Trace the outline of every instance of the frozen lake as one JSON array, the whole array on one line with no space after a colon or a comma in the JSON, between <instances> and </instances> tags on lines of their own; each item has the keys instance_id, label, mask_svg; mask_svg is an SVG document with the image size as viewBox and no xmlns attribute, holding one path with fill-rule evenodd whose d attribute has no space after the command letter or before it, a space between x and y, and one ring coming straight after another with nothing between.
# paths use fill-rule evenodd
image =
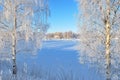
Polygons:
<instances>
[{"instance_id":1,"label":"frozen lake","mask_svg":"<svg viewBox=\"0 0 120 80\"><path fill-rule=\"evenodd\" d=\"M37 79L40 80L72 80L104 80L104 79L101 74L96 72L96 68L92 68L88 66L90 65L84 64L80 64L79 61L79 57L78 52L76 47L77 43L77 41L75 40L53 40L49 41L43 41L43 47L39 50L37 55L35 56L34 57L27 54L23 55L21 54L17 55L17 59L18 71L20 71L24 68L21 66L25 66L24 67L28 72L33 71L32 74L35 71L37 75L36 76L40 78L42 78L44 77L45 79ZM53 76L49 78L46 78L45 78L46 76ZM55 78L56 77L58 78Z\"/></svg>"},{"instance_id":2,"label":"frozen lake","mask_svg":"<svg viewBox=\"0 0 120 80\"><path fill-rule=\"evenodd\" d=\"M79 62L79 57L77 49L76 50L77 41L65 40L67 41L63 40L59 41L61 40L56 41L54 40L52 41L45 41L44 40L42 49L39 52L38 56L36 58L35 63L39 65L45 70L49 70L53 72L52 74L58 74L64 72L65 72L66 76L68 73L68 75L72 75L76 77L77 79L79 76L80 80L82 79L87 80L101 80L101 78L100 74L97 73L94 68L90 68L89 65L81 64Z\"/></svg>"}]
</instances>

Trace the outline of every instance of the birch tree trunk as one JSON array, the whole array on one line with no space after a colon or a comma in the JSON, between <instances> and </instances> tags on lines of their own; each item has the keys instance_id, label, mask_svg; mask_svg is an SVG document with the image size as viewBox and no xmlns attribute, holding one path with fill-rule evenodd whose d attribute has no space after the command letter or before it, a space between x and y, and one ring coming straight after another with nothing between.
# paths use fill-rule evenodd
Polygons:
<instances>
[{"instance_id":1,"label":"birch tree trunk","mask_svg":"<svg viewBox=\"0 0 120 80\"><path fill-rule=\"evenodd\" d=\"M12 54L13 66L13 75L16 74L17 74L16 59L16 42L15 33L13 33L12 39L13 37L12 48Z\"/></svg>"},{"instance_id":2,"label":"birch tree trunk","mask_svg":"<svg viewBox=\"0 0 120 80\"><path fill-rule=\"evenodd\" d=\"M111 37L111 32L110 34L111 30L110 19L110 0L106 0L107 4L107 8L106 12L107 14L105 22L106 29L105 27L106 31L106 43L105 41L106 47L106 80L111 80L111 68L110 70L111 66L111 59L110 54L111 56L110 48L111 44L110 46L111 39L110 35Z\"/></svg>"},{"instance_id":3,"label":"birch tree trunk","mask_svg":"<svg viewBox=\"0 0 120 80\"><path fill-rule=\"evenodd\" d=\"M13 33L12 38L13 38L12 41L13 39L12 44L12 49L13 59L12 57L13 61L13 75L16 75L17 74L17 70L16 59L16 34L17 20L17 16L16 18L17 11L15 6L14 8L14 25L12 35ZM14 4L16 7L16 0L15 0L15 4Z\"/></svg>"}]
</instances>

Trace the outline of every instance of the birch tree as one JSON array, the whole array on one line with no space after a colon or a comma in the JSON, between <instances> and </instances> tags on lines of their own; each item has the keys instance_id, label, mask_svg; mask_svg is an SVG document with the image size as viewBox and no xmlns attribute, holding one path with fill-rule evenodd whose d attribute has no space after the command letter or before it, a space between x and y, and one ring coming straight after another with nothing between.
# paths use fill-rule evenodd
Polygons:
<instances>
[{"instance_id":1,"label":"birch tree","mask_svg":"<svg viewBox=\"0 0 120 80\"><path fill-rule=\"evenodd\" d=\"M41 45L41 41L43 38L46 32L48 27L47 18L49 16L48 1L46 0L0 0L0 51L0 55L4 54L13 56L12 57L13 65L13 75L16 75L17 73L16 56L17 53L36 53L35 51L39 49Z\"/></svg>"},{"instance_id":2,"label":"birch tree","mask_svg":"<svg viewBox=\"0 0 120 80\"><path fill-rule=\"evenodd\" d=\"M80 43L80 48L79 46L80 54L80 62L87 62L92 63L95 65L100 67L105 74L106 76L106 80L110 80L114 78L115 78L114 80L120 79L119 76L119 74L120 72L118 71L120 62L119 49L120 51L119 44L120 46L119 42L120 20L120 0L77 0L79 9L79 25Z\"/></svg>"}]
</instances>

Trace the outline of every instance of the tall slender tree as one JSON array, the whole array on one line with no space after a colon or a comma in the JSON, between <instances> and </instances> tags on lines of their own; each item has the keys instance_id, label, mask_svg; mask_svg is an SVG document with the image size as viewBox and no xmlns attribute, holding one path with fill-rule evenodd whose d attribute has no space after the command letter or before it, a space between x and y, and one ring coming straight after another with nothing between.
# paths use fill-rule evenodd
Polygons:
<instances>
[{"instance_id":1,"label":"tall slender tree","mask_svg":"<svg viewBox=\"0 0 120 80\"><path fill-rule=\"evenodd\" d=\"M103 70L103 72L105 68L106 78L106 80L110 80L115 76L119 77L118 73L116 71L118 66L120 57L118 57L119 55L119 51L120 49L117 47L120 45L119 43L119 39L120 21L120 1L118 0L77 0L79 9L79 26L80 42L80 46L79 48L81 52L80 55L80 61L85 62L90 62L98 65L99 64ZM114 74L116 75L113 75Z\"/></svg>"},{"instance_id":2,"label":"tall slender tree","mask_svg":"<svg viewBox=\"0 0 120 80\"><path fill-rule=\"evenodd\" d=\"M48 0L0 0L0 47L1 53L7 54L11 54L12 55L13 67L13 75L16 75L17 73L16 58L16 54L21 52L32 53L36 53L32 51L34 51L40 48L41 44L41 41L44 36L45 32L46 33L48 26L47 19L49 11L48 6Z\"/></svg>"}]
</instances>

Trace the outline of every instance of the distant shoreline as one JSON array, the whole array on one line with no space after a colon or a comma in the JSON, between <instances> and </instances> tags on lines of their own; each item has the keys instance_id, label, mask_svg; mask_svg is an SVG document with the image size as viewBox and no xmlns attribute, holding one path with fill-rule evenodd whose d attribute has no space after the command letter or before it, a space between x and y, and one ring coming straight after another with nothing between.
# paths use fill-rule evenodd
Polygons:
<instances>
[{"instance_id":1,"label":"distant shoreline","mask_svg":"<svg viewBox=\"0 0 120 80\"><path fill-rule=\"evenodd\" d=\"M79 34L77 33L71 32L73 31L70 31L66 32L61 32L47 33L45 36L46 41L47 40L52 40L54 39L57 40L55 39L60 40L69 40L73 39L71 40L75 39L79 39Z\"/></svg>"},{"instance_id":2,"label":"distant shoreline","mask_svg":"<svg viewBox=\"0 0 120 80\"><path fill-rule=\"evenodd\" d=\"M64 40L63 41L65 40L68 41L66 40L71 41L79 41L79 39L43 39L43 41L60 41Z\"/></svg>"}]
</instances>

